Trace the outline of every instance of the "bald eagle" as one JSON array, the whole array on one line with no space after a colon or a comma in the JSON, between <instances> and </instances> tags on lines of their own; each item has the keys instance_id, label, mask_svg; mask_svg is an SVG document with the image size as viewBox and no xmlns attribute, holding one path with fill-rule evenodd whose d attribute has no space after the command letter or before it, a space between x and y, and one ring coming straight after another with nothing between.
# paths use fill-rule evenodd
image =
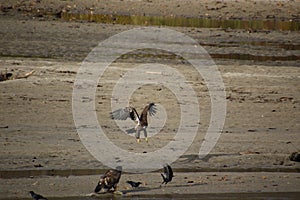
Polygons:
<instances>
[{"instance_id":1,"label":"bald eagle","mask_svg":"<svg viewBox=\"0 0 300 200\"><path fill-rule=\"evenodd\" d=\"M97 193L102 189L107 189L105 190L109 191L113 188L115 192L117 188L117 185L119 182L121 175L122 171L122 167L117 167L117 169L112 169L108 170L105 174L101 176L99 181L95 189L94 190L95 193Z\"/></svg>"},{"instance_id":2,"label":"bald eagle","mask_svg":"<svg viewBox=\"0 0 300 200\"><path fill-rule=\"evenodd\" d=\"M144 108L140 115L138 113L135 108L131 106L123 108L116 110L111 113L111 117L112 119L121 120L125 120L128 118L136 122L135 130L136 132L135 136L137 140L138 144L140 141L140 132L143 131L144 133L145 139L147 143L148 141L147 134L147 130L146 130L148 125L147 114L149 113L150 116L154 116L155 115L157 110L155 105L154 103L150 103Z\"/></svg>"}]
</instances>

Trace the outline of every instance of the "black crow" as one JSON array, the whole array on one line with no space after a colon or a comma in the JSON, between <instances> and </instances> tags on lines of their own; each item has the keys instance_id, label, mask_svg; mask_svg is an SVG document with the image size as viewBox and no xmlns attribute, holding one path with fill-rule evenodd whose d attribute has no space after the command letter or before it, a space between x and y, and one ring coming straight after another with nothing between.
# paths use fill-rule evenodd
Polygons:
<instances>
[{"instance_id":1,"label":"black crow","mask_svg":"<svg viewBox=\"0 0 300 200\"><path fill-rule=\"evenodd\" d=\"M29 191L29 192L31 196L34 200L48 200L48 199L39 194L34 193L33 191Z\"/></svg>"},{"instance_id":2,"label":"black crow","mask_svg":"<svg viewBox=\"0 0 300 200\"><path fill-rule=\"evenodd\" d=\"M5 81L10 79L13 75L12 73L2 73L1 71L0 76L0 81Z\"/></svg>"},{"instance_id":3,"label":"black crow","mask_svg":"<svg viewBox=\"0 0 300 200\"><path fill-rule=\"evenodd\" d=\"M94 190L95 193L98 193L102 188L106 190L106 191L110 191L113 188L115 192L117 189L117 185L119 182L121 175L122 171L122 167L117 167L117 169L112 169L108 170L105 174L101 176L99 181L95 189Z\"/></svg>"},{"instance_id":4,"label":"black crow","mask_svg":"<svg viewBox=\"0 0 300 200\"><path fill-rule=\"evenodd\" d=\"M140 186L139 185L142 183L140 182L128 181L126 182L132 186L132 188L136 188Z\"/></svg>"},{"instance_id":5,"label":"black crow","mask_svg":"<svg viewBox=\"0 0 300 200\"><path fill-rule=\"evenodd\" d=\"M163 182L161 184L165 183L166 184L169 182L171 182L173 177L174 177L172 167L167 164L165 165L164 166L164 173L162 174L161 175L163 179Z\"/></svg>"},{"instance_id":6,"label":"black crow","mask_svg":"<svg viewBox=\"0 0 300 200\"><path fill-rule=\"evenodd\" d=\"M111 113L111 117L112 119L121 120L126 120L127 118L131 118L129 119L136 121L137 125L135 127L136 134L135 135L136 138L138 143L140 142L140 132L143 131L144 131L145 140L148 141L147 135L147 131L146 129L148 125L147 114L149 113L150 116L154 116L156 113L156 107L154 103L150 103L144 108L141 114L142 115L139 115L135 108L131 106L123 108L116 110Z\"/></svg>"},{"instance_id":7,"label":"black crow","mask_svg":"<svg viewBox=\"0 0 300 200\"><path fill-rule=\"evenodd\" d=\"M289 156L291 157L289 157L291 161L300 162L300 154L298 152L294 152Z\"/></svg>"}]
</instances>

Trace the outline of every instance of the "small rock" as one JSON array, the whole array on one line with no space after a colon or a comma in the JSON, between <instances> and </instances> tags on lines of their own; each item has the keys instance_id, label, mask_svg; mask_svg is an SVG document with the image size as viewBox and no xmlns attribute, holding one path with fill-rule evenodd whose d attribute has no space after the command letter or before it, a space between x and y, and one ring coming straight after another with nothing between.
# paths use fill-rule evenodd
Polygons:
<instances>
[{"instance_id":1,"label":"small rock","mask_svg":"<svg viewBox=\"0 0 300 200\"><path fill-rule=\"evenodd\" d=\"M274 165L283 165L284 163L284 161L277 161L272 164Z\"/></svg>"},{"instance_id":2,"label":"small rock","mask_svg":"<svg viewBox=\"0 0 300 200\"><path fill-rule=\"evenodd\" d=\"M114 191L114 193L112 194L118 195L122 195L124 194L120 191Z\"/></svg>"},{"instance_id":3,"label":"small rock","mask_svg":"<svg viewBox=\"0 0 300 200\"><path fill-rule=\"evenodd\" d=\"M40 167L44 167L40 164L35 164L34 167L39 168Z\"/></svg>"}]
</instances>

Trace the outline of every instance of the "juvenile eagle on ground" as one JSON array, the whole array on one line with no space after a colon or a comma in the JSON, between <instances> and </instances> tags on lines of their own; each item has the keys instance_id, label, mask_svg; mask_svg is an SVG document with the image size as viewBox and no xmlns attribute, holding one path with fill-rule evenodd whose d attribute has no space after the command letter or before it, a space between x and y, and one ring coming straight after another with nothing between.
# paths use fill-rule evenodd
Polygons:
<instances>
[{"instance_id":1,"label":"juvenile eagle on ground","mask_svg":"<svg viewBox=\"0 0 300 200\"><path fill-rule=\"evenodd\" d=\"M97 193L101 191L101 189L106 189L104 190L109 191L113 188L115 192L117 189L117 184L118 184L121 177L122 169L122 167L117 167L117 169L112 169L108 170L105 174L101 176L99 181L95 189L94 190L95 193Z\"/></svg>"},{"instance_id":2,"label":"juvenile eagle on ground","mask_svg":"<svg viewBox=\"0 0 300 200\"><path fill-rule=\"evenodd\" d=\"M135 136L137 140L138 144L140 141L140 132L142 131L144 132L145 140L148 141L147 134L147 129L146 131L148 124L147 115L153 116L156 114L157 108L156 110L156 106L154 103L150 103L144 108L140 115L138 113L135 108L131 106L123 108L116 110L111 113L111 118L117 120L125 120L128 118L129 118L137 123L135 127Z\"/></svg>"}]
</instances>

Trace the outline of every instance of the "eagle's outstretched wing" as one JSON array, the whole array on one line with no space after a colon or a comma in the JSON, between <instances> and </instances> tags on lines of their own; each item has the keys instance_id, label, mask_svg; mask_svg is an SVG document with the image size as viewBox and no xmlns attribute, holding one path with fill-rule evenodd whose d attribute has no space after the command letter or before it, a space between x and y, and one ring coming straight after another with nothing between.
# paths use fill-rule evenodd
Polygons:
<instances>
[{"instance_id":1,"label":"eagle's outstretched wing","mask_svg":"<svg viewBox=\"0 0 300 200\"><path fill-rule=\"evenodd\" d=\"M144 126L148 126L147 115L148 112L150 116L154 116L156 113L157 109L155 104L153 103L151 103L147 105L144 109L141 114L140 121L141 119L141 125Z\"/></svg>"},{"instance_id":2,"label":"eagle's outstretched wing","mask_svg":"<svg viewBox=\"0 0 300 200\"><path fill-rule=\"evenodd\" d=\"M111 113L111 118L117 120L125 120L128 118L138 121L138 124L143 127L147 127L148 125L148 123L147 118L148 112L150 116L154 116L156 114L157 110L156 106L154 103L150 103L144 108L140 116L139 115L134 107L131 107L131 106L119 109L116 110Z\"/></svg>"},{"instance_id":3,"label":"eagle's outstretched wing","mask_svg":"<svg viewBox=\"0 0 300 200\"><path fill-rule=\"evenodd\" d=\"M148 110L149 114L151 117L155 115L157 111L156 105L154 103L150 103L148 106Z\"/></svg>"},{"instance_id":4,"label":"eagle's outstretched wing","mask_svg":"<svg viewBox=\"0 0 300 200\"><path fill-rule=\"evenodd\" d=\"M139 118L138 114L135 109L136 108L130 107L126 107L124 108L118 109L114 111L111 113L111 117L112 119L121 120L127 120L125 119L129 118L133 120L136 120L136 118Z\"/></svg>"}]
</instances>

